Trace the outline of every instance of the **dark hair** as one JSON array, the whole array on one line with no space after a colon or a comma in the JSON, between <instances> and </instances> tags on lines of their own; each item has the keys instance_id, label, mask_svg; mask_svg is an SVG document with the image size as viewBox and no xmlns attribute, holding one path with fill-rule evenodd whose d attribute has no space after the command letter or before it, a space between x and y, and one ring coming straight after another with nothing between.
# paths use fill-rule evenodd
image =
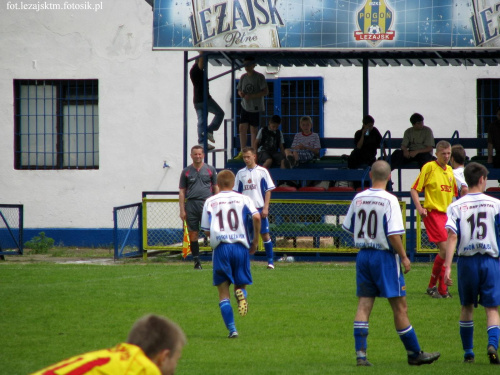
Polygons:
<instances>
[{"instance_id":1,"label":"dark hair","mask_svg":"<svg viewBox=\"0 0 500 375\"><path fill-rule=\"evenodd\" d=\"M186 337L183 331L178 325L166 318L156 315L150 314L141 318L135 322L127 338L127 343L135 345L139 347L143 350L147 357L151 359L162 350L169 349L171 356L179 349L186 344Z\"/></svg>"},{"instance_id":2,"label":"dark hair","mask_svg":"<svg viewBox=\"0 0 500 375\"><path fill-rule=\"evenodd\" d=\"M363 117L362 122L364 125L372 123L374 124L375 122L374 118L372 116L368 115L367 115Z\"/></svg>"},{"instance_id":3,"label":"dark hair","mask_svg":"<svg viewBox=\"0 0 500 375\"><path fill-rule=\"evenodd\" d=\"M278 115L274 115L271 117L271 121L274 123L281 124L281 117Z\"/></svg>"},{"instance_id":4,"label":"dark hair","mask_svg":"<svg viewBox=\"0 0 500 375\"><path fill-rule=\"evenodd\" d=\"M246 56L243 61L246 62L253 62L255 61L255 57L251 56Z\"/></svg>"},{"instance_id":5,"label":"dark hair","mask_svg":"<svg viewBox=\"0 0 500 375\"><path fill-rule=\"evenodd\" d=\"M191 155L195 149L201 149L204 153L204 149L203 146L199 145L194 145L191 149Z\"/></svg>"},{"instance_id":6,"label":"dark hair","mask_svg":"<svg viewBox=\"0 0 500 375\"><path fill-rule=\"evenodd\" d=\"M480 177L482 176L487 177L487 176L489 172L483 165L475 162L470 162L464 169L464 174L465 180L468 185L469 190L470 188L478 185Z\"/></svg>"},{"instance_id":7,"label":"dark hair","mask_svg":"<svg viewBox=\"0 0 500 375\"><path fill-rule=\"evenodd\" d=\"M242 153L250 152L255 155L256 155L256 150L252 147L247 146L242 149Z\"/></svg>"},{"instance_id":8,"label":"dark hair","mask_svg":"<svg viewBox=\"0 0 500 375\"><path fill-rule=\"evenodd\" d=\"M424 117L420 114L419 113L415 113L411 115L410 120L411 124L414 125L415 123L424 121Z\"/></svg>"},{"instance_id":9,"label":"dark hair","mask_svg":"<svg viewBox=\"0 0 500 375\"><path fill-rule=\"evenodd\" d=\"M451 157L453 158L455 162L461 165L465 163L466 158L466 154L465 150L462 145L453 145L451 149Z\"/></svg>"}]
</instances>

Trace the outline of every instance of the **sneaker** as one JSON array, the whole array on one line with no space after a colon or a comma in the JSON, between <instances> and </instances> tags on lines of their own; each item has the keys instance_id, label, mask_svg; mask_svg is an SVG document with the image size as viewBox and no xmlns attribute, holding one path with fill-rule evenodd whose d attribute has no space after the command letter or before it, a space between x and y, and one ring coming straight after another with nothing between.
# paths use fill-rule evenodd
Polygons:
<instances>
[{"instance_id":1,"label":"sneaker","mask_svg":"<svg viewBox=\"0 0 500 375\"><path fill-rule=\"evenodd\" d=\"M288 155L287 158L287 160L290 164L290 168L292 168L296 165L296 161L295 159L292 155Z\"/></svg>"},{"instance_id":2,"label":"sneaker","mask_svg":"<svg viewBox=\"0 0 500 375\"><path fill-rule=\"evenodd\" d=\"M210 142L215 143L215 140L212 132L208 132L207 134L207 138Z\"/></svg>"},{"instance_id":3,"label":"sneaker","mask_svg":"<svg viewBox=\"0 0 500 375\"><path fill-rule=\"evenodd\" d=\"M440 353L438 352L428 353L421 351L416 357L412 357L408 356L408 364L411 365L419 366L423 364L429 364L435 361L440 357Z\"/></svg>"},{"instance_id":4,"label":"sneaker","mask_svg":"<svg viewBox=\"0 0 500 375\"><path fill-rule=\"evenodd\" d=\"M228 336L229 340L230 339L238 338L238 332L236 331L232 331L234 332L230 332Z\"/></svg>"},{"instance_id":5,"label":"sneaker","mask_svg":"<svg viewBox=\"0 0 500 375\"><path fill-rule=\"evenodd\" d=\"M234 160L243 160L243 155L241 151L234 157Z\"/></svg>"},{"instance_id":6,"label":"sneaker","mask_svg":"<svg viewBox=\"0 0 500 375\"><path fill-rule=\"evenodd\" d=\"M372 364L365 358L357 358L357 366L373 366L373 364Z\"/></svg>"},{"instance_id":7,"label":"sneaker","mask_svg":"<svg viewBox=\"0 0 500 375\"><path fill-rule=\"evenodd\" d=\"M274 265L270 263L267 265L267 269L275 269Z\"/></svg>"},{"instance_id":8,"label":"sneaker","mask_svg":"<svg viewBox=\"0 0 500 375\"><path fill-rule=\"evenodd\" d=\"M487 349L487 354L489 358L490 364L499 365L500 363L500 361L498 357L497 350L492 346L494 345L489 345Z\"/></svg>"},{"instance_id":9,"label":"sneaker","mask_svg":"<svg viewBox=\"0 0 500 375\"><path fill-rule=\"evenodd\" d=\"M286 157L283 162L284 162L284 166L287 170L288 169L292 168L290 162Z\"/></svg>"},{"instance_id":10,"label":"sneaker","mask_svg":"<svg viewBox=\"0 0 500 375\"><path fill-rule=\"evenodd\" d=\"M429 296L433 296L436 292L437 294L437 286L433 286L435 287L428 287L426 291L426 292Z\"/></svg>"},{"instance_id":11,"label":"sneaker","mask_svg":"<svg viewBox=\"0 0 500 375\"><path fill-rule=\"evenodd\" d=\"M438 292L436 291L432 296L432 298L443 299L452 298L452 296L447 290L446 294L442 295Z\"/></svg>"},{"instance_id":12,"label":"sneaker","mask_svg":"<svg viewBox=\"0 0 500 375\"><path fill-rule=\"evenodd\" d=\"M196 262L194 266L194 269L198 270L202 270L202 267L200 262Z\"/></svg>"},{"instance_id":13,"label":"sneaker","mask_svg":"<svg viewBox=\"0 0 500 375\"><path fill-rule=\"evenodd\" d=\"M238 311L241 317L242 316L246 316L248 311L248 304L243 291L242 289L236 289L235 294L238 304Z\"/></svg>"},{"instance_id":14,"label":"sneaker","mask_svg":"<svg viewBox=\"0 0 500 375\"><path fill-rule=\"evenodd\" d=\"M207 145L207 150L210 151L215 149L215 146L208 144Z\"/></svg>"},{"instance_id":15,"label":"sneaker","mask_svg":"<svg viewBox=\"0 0 500 375\"><path fill-rule=\"evenodd\" d=\"M465 355L464 358L463 362L466 363L473 363L475 362L475 358L474 355L468 354L469 355Z\"/></svg>"}]
</instances>

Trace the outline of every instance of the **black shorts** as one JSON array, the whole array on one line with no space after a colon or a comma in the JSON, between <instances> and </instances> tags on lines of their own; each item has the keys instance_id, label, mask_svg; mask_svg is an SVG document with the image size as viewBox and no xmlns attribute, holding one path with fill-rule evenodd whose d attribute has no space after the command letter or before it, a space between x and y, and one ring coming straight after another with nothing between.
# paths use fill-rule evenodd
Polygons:
<instances>
[{"instance_id":1,"label":"black shorts","mask_svg":"<svg viewBox=\"0 0 500 375\"><path fill-rule=\"evenodd\" d=\"M194 231L198 232L200 229L201 220L203 211L203 208L205 200L189 200L185 202L186 220L187 227L189 231Z\"/></svg>"},{"instance_id":2,"label":"black shorts","mask_svg":"<svg viewBox=\"0 0 500 375\"><path fill-rule=\"evenodd\" d=\"M259 151L258 154L258 164L261 165L268 159L272 159L273 165L277 165L280 166L283 159L283 156L281 152L272 153L265 151Z\"/></svg>"},{"instance_id":3,"label":"black shorts","mask_svg":"<svg viewBox=\"0 0 500 375\"><path fill-rule=\"evenodd\" d=\"M260 119L260 112L249 112L242 108L241 109L240 120L240 124L244 123L248 123L250 126L259 127Z\"/></svg>"}]
</instances>

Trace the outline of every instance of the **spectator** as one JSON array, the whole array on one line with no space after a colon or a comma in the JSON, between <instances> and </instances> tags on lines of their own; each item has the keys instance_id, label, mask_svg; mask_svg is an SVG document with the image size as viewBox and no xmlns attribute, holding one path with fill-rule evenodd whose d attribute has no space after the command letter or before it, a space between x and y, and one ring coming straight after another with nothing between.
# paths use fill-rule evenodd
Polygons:
<instances>
[{"instance_id":1,"label":"spectator","mask_svg":"<svg viewBox=\"0 0 500 375\"><path fill-rule=\"evenodd\" d=\"M392 153L391 160L391 169L397 169L408 163L415 161L417 162L420 170L424 164L435 159L432 154L433 148L435 143L433 133L431 129L424 125L424 119L422 115L415 112L410 118L410 120L412 127L408 128L404 133L401 149L396 150Z\"/></svg>"},{"instance_id":2,"label":"spectator","mask_svg":"<svg viewBox=\"0 0 500 375\"><path fill-rule=\"evenodd\" d=\"M496 114L496 120L491 123L488 128L488 157L487 162L492 163L494 168L500 168L500 107L498 107ZM495 155L493 155L493 150L495 150Z\"/></svg>"},{"instance_id":3,"label":"spectator","mask_svg":"<svg viewBox=\"0 0 500 375\"><path fill-rule=\"evenodd\" d=\"M361 129L356 131L354 138L354 143L355 147L348 159L348 168L352 169L356 169L364 165L371 166L376 159L377 150L379 149L382 137L378 129L374 127L375 121L372 116L368 115L363 117Z\"/></svg>"},{"instance_id":4,"label":"spectator","mask_svg":"<svg viewBox=\"0 0 500 375\"><path fill-rule=\"evenodd\" d=\"M269 168L273 166L283 167L283 161L285 157L284 138L282 132L278 129L281 123L281 117L275 114L269 121L269 125L260 129L257 135L256 140L258 151L257 160L258 158L258 164L266 168Z\"/></svg>"},{"instance_id":5,"label":"spectator","mask_svg":"<svg viewBox=\"0 0 500 375\"><path fill-rule=\"evenodd\" d=\"M460 145L454 145L451 149L450 165L453 169L453 173L457 184L458 192L458 197L462 197L468 193L468 186L465 180L464 175L464 168L466 157L465 149Z\"/></svg>"},{"instance_id":6,"label":"spectator","mask_svg":"<svg viewBox=\"0 0 500 375\"><path fill-rule=\"evenodd\" d=\"M307 116L303 116L300 120L299 125L302 132L296 134L293 141L290 149L286 149L285 152L286 158L283 165L287 168L293 168L299 163L304 163L312 160L319 155L320 148L321 148L319 136L317 133L313 133L312 130L313 123L311 117Z\"/></svg>"}]
</instances>

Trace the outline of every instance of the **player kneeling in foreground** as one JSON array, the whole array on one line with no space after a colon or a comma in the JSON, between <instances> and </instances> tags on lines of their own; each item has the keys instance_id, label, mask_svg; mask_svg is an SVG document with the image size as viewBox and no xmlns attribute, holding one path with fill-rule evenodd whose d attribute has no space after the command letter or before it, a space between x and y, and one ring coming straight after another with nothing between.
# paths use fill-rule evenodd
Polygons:
<instances>
[{"instance_id":1,"label":"player kneeling in foreground","mask_svg":"<svg viewBox=\"0 0 500 375\"><path fill-rule=\"evenodd\" d=\"M449 206L447 212L448 219L445 227L448 231L444 279L447 285L452 285L451 275L451 266L455 248L458 256L457 266L458 282L458 288L461 306L459 326L464 353L464 362L469 363L474 362L473 341L474 327L473 316L474 308L480 304L485 308L487 319L487 329L488 339L487 354L491 364L500 365L497 351L500 332L500 321L498 309L500 302L500 272L499 249L500 200L483 194L486 188L488 170L483 165L476 163L469 163L463 170L469 193Z\"/></svg>"},{"instance_id":2,"label":"player kneeling in foreground","mask_svg":"<svg viewBox=\"0 0 500 375\"><path fill-rule=\"evenodd\" d=\"M230 301L230 284L234 284L234 292L238 305L239 315L246 316L248 308L246 285L252 285L252 278L250 268L250 254L254 254L258 245L259 234L261 229L260 214L253 203L248 197L236 192L232 191L234 185L235 177L231 171L225 170L219 173L217 177L217 183L220 193L207 199L203 208L201 227L210 238L210 244L213 250L213 285L217 286L219 295L219 305L224 322L229 332L229 338L237 338L238 334L235 325L233 312Z\"/></svg>"},{"instance_id":3,"label":"player kneeling in foreground","mask_svg":"<svg viewBox=\"0 0 500 375\"><path fill-rule=\"evenodd\" d=\"M186 336L178 325L165 318L154 315L147 315L136 321L130 332L126 343L122 343L112 348L82 354L68 359L36 372L32 375L56 374L61 375L67 374L106 375L134 374L149 375L174 375L177 363L181 356L183 346L186 344Z\"/></svg>"},{"instance_id":4,"label":"player kneeling in foreground","mask_svg":"<svg viewBox=\"0 0 500 375\"><path fill-rule=\"evenodd\" d=\"M385 187L390 179L390 165L384 161L377 161L371 166L370 176L373 187L356 195L351 204L343 224L343 229L354 235L355 246L360 249L356 259L356 269L357 295L359 299L354 325L355 348L358 366L373 366L367 359L367 350L368 322L376 297L387 298L393 311L396 330L407 351L409 365L416 365L429 364L437 360L440 356L440 352L428 353L422 352L416 335L407 315L406 290L404 277L401 271L401 262L404 267L404 273L410 272L410 263L403 246L401 236L405 231L400 207L395 196L385 191Z\"/></svg>"}]
</instances>

